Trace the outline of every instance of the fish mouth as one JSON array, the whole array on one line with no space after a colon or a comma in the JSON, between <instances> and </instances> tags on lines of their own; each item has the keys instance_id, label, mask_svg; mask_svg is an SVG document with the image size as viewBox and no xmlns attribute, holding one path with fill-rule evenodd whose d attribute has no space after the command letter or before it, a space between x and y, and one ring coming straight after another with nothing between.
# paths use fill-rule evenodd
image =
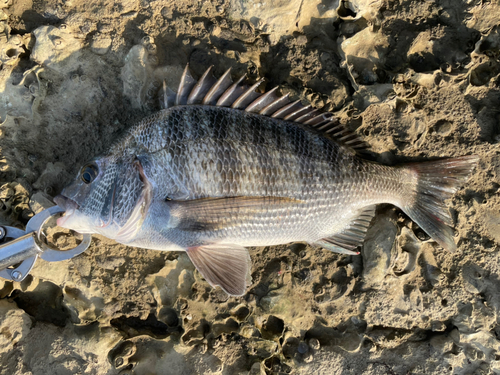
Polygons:
<instances>
[{"instance_id":1,"label":"fish mouth","mask_svg":"<svg viewBox=\"0 0 500 375\"><path fill-rule=\"evenodd\" d=\"M63 227L68 218L73 215L75 211L79 208L79 205L73 200L69 198L62 195L58 195L53 199L56 204L60 207L65 210L65 215L57 219L57 225L61 227Z\"/></svg>"}]
</instances>

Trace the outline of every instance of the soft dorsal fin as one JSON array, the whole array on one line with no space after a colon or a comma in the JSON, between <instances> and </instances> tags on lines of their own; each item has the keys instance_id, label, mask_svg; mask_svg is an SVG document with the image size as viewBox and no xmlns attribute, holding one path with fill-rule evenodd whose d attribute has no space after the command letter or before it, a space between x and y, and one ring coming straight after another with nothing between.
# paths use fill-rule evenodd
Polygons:
<instances>
[{"instance_id":1,"label":"soft dorsal fin","mask_svg":"<svg viewBox=\"0 0 500 375\"><path fill-rule=\"evenodd\" d=\"M369 206L362 211L343 231L325 239L315 242L315 244L328 250L340 253L355 255L359 254L359 252L354 250L363 244L368 228L375 214L375 206Z\"/></svg>"},{"instance_id":2,"label":"soft dorsal fin","mask_svg":"<svg viewBox=\"0 0 500 375\"><path fill-rule=\"evenodd\" d=\"M251 279L250 270L251 262L249 253L247 249L241 246L232 244L209 244L196 247L191 247L185 250L193 264L209 284L213 287L219 286L228 294L234 296L241 296L246 293L246 289L251 283Z\"/></svg>"},{"instance_id":3,"label":"soft dorsal fin","mask_svg":"<svg viewBox=\"0 0 500 375\"><path fill-rule=\"evenodd\" d=\"M332 114L314 108L310 105L304 106L300 100L291 101L288 95L280 96L276 95L277 87L262 94L254 90L263 82L263 78L251 86L244 84L246 74L241 77L234 83L232 82L229 69L217 80L212 74L212 66L203 74L199 81L195 80L190 73L187 65L182 76L175 101L171 100L171 93L166 94L168 88L164 84L165 108L170 107L172 102L176 105L197 104L223 106L242 110L305 125L324 133L336 141L356 151L362 151L368 148L367 144L360 139L358 135L347 129L333 118Z\"/></svg>"}]
</instances>

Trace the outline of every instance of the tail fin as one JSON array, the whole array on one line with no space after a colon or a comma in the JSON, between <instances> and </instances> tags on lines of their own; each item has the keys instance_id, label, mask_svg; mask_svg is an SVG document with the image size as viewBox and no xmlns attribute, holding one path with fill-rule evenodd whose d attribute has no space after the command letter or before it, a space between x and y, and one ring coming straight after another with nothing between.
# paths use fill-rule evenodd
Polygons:
<instances>
[{"instance_id":1,"label":"tail fin","mask_svg":"<svg viewBox=\"0 0 500 375\"><path fill-rule=\"evenodd\" d=\"M414 191L413 198L403 203L401 207L411 219L417 223L427 234L445 249L452 252L456 250L456 245L453 238L452 221L448 209L445 204L445 200L449 199L455 192L458 188L466 182L470 173L480 157L473 155L455 158L451 158L428 162L406 164L405 167L409 169L417 175L417 184Z\"/></svg>"}]
</instances>

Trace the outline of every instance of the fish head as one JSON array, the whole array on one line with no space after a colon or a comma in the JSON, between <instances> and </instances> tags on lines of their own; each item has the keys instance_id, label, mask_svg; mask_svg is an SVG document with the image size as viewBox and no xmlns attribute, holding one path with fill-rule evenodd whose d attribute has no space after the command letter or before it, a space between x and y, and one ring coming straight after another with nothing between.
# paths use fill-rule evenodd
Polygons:
<instances>
[{"instance_id":1,"label":"fish head","mask_svg":"<svg viewBox=\"0 0 500 375\"><path fill-rule=\"evenodd\" d=\"M134 234L149 205L150 197L150 185L145 178L139 161L132 159L122 159L111 157L101 157L86 163L80 170L74 181L64 189L54 200L60 207L66 210L65 215L57 220L57 224L64 228L71 229L80 233L98 233L113 239L127 239Z\"/></svg>"}]
</instances>

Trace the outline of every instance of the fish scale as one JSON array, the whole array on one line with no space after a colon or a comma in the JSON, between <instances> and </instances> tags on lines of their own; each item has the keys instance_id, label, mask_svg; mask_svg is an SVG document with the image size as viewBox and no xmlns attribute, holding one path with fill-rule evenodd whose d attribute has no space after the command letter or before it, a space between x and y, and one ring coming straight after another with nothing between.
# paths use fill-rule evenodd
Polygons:
<instances>
[{"instance_id":1,"label":"fish scale","mask_svg":"<svg viewBox=\"0 0 500 375\"><path fill-rule=\"evenodd\" d=\"M83 232L98 233L128 245L158 250L184 250L211 286L219 286L232 295L243 295L250 282L250 259L245 247L274 245L302 241L339 253L357 254L375 212L375 204L390 203L399 207L444 248L453 251L455 247L450 216L444 203L467 178L479 158L470 156L396 166L386 166L366 160L358 153L365 145L357 136L341 126L331 116L276 95L275 89L263 94L254 92L256 85L249 88L231 82L228 71L218 81L207 72L197 83L185 69L177 96L169 97L165 88L165 109L145 119L135 126L104 155L94 159L83 167L76 180L54 200L69 213L57 222L61 226ZM208 105L195 103L221 103L225 105Z\"/></svg>"}]
</instances>

